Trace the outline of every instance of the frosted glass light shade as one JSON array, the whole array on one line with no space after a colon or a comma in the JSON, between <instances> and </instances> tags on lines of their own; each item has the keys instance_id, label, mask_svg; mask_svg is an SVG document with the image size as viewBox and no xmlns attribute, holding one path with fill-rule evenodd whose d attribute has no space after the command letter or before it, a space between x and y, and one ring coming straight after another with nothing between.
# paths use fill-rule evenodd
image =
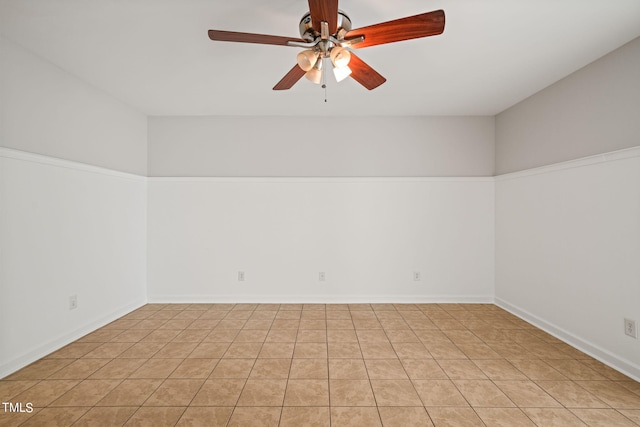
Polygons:
<instances>
[{"instance_id":1,"label":"frosted glass light shade","mask_svg":"<svg viewBox=\"0 0 640 427\"><path fill-rule=\"evenodd\" d=\"M304 71L308 71L312 69L316 62L318 58L318 54L312 50L305 50L298 53L297 58L297 62L300 68Z\"/></svg>"},{"instance_id":2,"label":"frosted glass light shade","mask_svg":"<svg viewBox=\"0 0 640 427\"><path fill-rule=\"evenodd\" d=\"M340 82L346 78L350 75L351 75L352 71L348 66L345 66L340 68L338 67L334 67L333 69L334 75L336 79L337 82Z\"/></svg>"},{"instance_id":3,"label":"frosted glass light shade","mask_svg":"<svg viewBox=\"0 0 640 427\"><path fill-rule=\"evenodd\" d=\"M351 57L351 53L344 48L338 46L333 48L330 53L330 57L332 62L335 67L339 68L346 67L350 61Z\"/></svg>"},{"instance_id":4,"label":"frosted glass light shade","mask_svg":"<svg viewBox=\"0 0 640 427\"><path fill-rule=\"evenodd\" d=\"M316 84L320 84L322 79L322 70L317 68L312 68L312 69L308 71L305 75L306 78L312 82Z\"/></svg>"}]
</instances>

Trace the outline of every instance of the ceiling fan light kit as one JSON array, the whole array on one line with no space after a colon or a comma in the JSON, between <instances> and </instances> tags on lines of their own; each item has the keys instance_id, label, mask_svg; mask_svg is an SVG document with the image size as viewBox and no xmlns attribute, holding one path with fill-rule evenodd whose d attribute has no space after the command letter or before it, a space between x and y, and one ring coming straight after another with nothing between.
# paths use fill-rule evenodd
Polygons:
<instances>
[{"instance_id":1,"label":"ceiling fan light kit","mask_svg":"<svg viewBox=\"0 0 640 427\"><path fill-rule=\"evenodd\" d=\"M300 39L278 36L215 30L209 30L210 40L220 41L267 44L297 47L306 49L297 54L297 64L274 86L273 90L288 90L303 76L314 83L319 84L323 81L323 61L330 60L336 80L340 82L349 76L369 90L375 89L387 80L353 53L351 49L360 49L366 47L441 34L444 30L445 22L445 11L439 10L385 22L353 30L350 18L342 11L338 9L338 0L308 0L310 10L301 19L299 25Z\"/></svg>"}]
</instances>

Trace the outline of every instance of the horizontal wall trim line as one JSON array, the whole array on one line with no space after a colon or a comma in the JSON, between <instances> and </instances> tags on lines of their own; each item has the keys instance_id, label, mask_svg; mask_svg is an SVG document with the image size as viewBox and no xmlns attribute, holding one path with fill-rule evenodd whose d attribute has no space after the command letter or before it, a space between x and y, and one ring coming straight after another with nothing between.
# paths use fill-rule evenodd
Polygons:
<instances>
[{"instance_id":1,"label":"horizontal wall trim line","mask_svg":"<svg viewBox=\"0 0 640 427\"><path fill-rule=\"evenodd\" d=\"M205 303L209 304L220 303L278 303L282 304L299 303L335 304L352 303L413 303L418 304L441 303L461 303L494 304L494 296L484 295L465 296L453 295L449 296L445 295L427 296L422 295L408 296L389 295L347 296L338 295L334 296L321 295L311 296L281 295L223 295L149 295L148 304L161 303Z\"/></svg>"},{"instance_id":2,"label":"horizontal wall trim line","mask_svg":"<svg viewBox=\"0 0 640 427\"><path fill-rule=\"evenodd\" d=\"M147 179L151 182L201 182L227 184L225 183L250 184L273 183L282 184L296 184L301 183L305 184L342 183L410 183L441 182L493 182L493 177L151 177Z\"/></svg>"},{"instance_id":3,"label":"horizontal wall trim line","mask_svg":"<svg viewBox=\"0 0 640 427\"><path fill-rule=\"evenodd\" d=\"M640 146L600 154L548 165L516 172L498 175L494 179L498 181L517 179L542 174L594 165L604 163L640 157Z\"/></svg>"},{"instance_id":4,"label":"horizontal wall trim line","mask_svg":"<svg viewBox=\"0 0 640 427\"><path fill-rule=\"evenodd\" d=\"M10 159L69 169L85 172L92 173L141 182L147 182L147 177L130 173L118 171L110 169L78 162L18 150L0 147L0 157Z\"/></svg>"},{"instance_id":5,"label":"horizontal wall trim line","mask_svg":"<svg viewBox=\"0 0 640 427\"><path fill-rule=\"evenodd\" d=\"M123 306L116 310L76 329L70 332L51 340L24 354L19 357L0 365L0 378L3 378L32 363L87 335L137 309L145 305L147 301L142 299L135 302Z\"/></svg>"},{"instance_id":6,"label":"horizontal wall trim line","mask_svg":"<svg viewBox=\"0 0 640 427\"><path fill-rule=\"evenodd\" d=\"M553 336L587 354L630 377L637 381L640 381L640 366L628 360L623 359L594 344L584 340L577 336L527 311L500 298L496 297L495 304L552 335Z\"/></svg>"}]
</instances>

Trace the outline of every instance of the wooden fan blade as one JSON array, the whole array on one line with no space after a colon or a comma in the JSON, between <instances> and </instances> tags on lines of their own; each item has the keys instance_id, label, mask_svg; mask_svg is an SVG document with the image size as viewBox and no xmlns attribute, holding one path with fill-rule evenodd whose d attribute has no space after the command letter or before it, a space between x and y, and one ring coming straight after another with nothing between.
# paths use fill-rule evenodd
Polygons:
<instances>
[{"instance_id":1,"label":"wooden fan blade","mask_svg":"<svg viewBox=\"0 0 640 427\"><path fill-rule=\"evenodd\" d=\"M303 70L296 64L273 88L273 90L288 90L299 80L307 73Z\"/></svg>"},{"instance_id":2,"label":"wooden fan blade","mask_svg":"<svg viewBox=\"0 0 640 427\"><path fill-rule=\"evenodd\" d=\"M329 34L333 34L337 31L338 11L338 0L308 0L309 5L309 9L313 27L316 31L321 32L320 24L323 20L328 23Z\"/></svg>"},{"instance_id":3,"label":"wooden fan blade","mask_svg":"<svg viewBox=\"0 0 640 427\"><path fill-rule=\"evenodd\" d=\"M386 78L381 75L372 68L353 53L351 53L351 59L348 65L352 72L350 76L359 83L369 90L374 89L386 82Z\"/></svg>"},{"instance_id":4,"label":"wooden fan blade","mask_svg":"<svg viewBox=\"0 0 640 427\"><path fill-rule=\"evenodd\" d=\"M293 38L278 36L228 31L216 30L209 30L208 33L210 39L216 41L251 43L288 46L289 41L305 42L305 40L298 38Z\"/></svg>"},{"instance_id":5,"label":"wooden fan blade","mask_svg":"<svg viewBox=\"0 0 640 427\"><path fill-rule=\"evenodd\" d=\"M345 35L345 39L361 36L364 36L364 41L350 46L357 49L383 44L441 34L444 30L445 24L445 15L443 9L403 18L352 30Z\"/></svg>"}]
</instances>

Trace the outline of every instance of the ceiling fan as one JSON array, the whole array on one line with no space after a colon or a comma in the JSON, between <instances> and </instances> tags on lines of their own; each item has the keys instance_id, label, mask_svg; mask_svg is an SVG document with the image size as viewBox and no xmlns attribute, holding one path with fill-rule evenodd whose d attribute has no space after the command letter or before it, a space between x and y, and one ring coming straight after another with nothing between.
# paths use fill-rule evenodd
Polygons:
<instances>
[{"instance_id":1,"label":"ceiling fan","mask_svg":"<svg viewBox=\"0 0 640 427\"><path fill-rule=\"evenodd\" d=\"M351 21L347 14L338 9L338 0L308 0L310 10L302 18L299 25L300 38L216 30L209 30L208 34L211 40L288 46L306 48L297 55L297 64L274 86L273 90L288 90L303 76L317 84L321 83L325 59L329 59L337 81L341 81L349 76L369 90L374 89L384 83L386 79L358 57L351 50L389 43L441 34L444 30L445 16L443 9L398 19L356 29L351 29Z\"/></svg>"}]
</instances>

